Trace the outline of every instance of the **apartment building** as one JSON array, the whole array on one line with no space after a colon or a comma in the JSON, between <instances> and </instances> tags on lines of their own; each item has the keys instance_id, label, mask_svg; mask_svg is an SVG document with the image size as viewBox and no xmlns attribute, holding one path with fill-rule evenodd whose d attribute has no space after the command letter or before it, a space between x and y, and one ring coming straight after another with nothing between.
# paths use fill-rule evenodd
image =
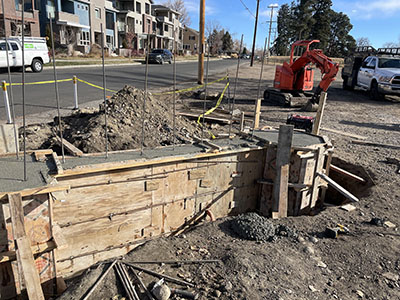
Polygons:
<instances>
[{"instance_id":1,"label":"apartment building","mask_svg":"<svg viewBox=\"0 0 400 300\"><path fill-rule=\"evenodd\" d=\"M136 1L130 0L119 0L115 3L118 10L117 17L117 23L119 42L119 47L122 48L127 44L131 44L134 51L135 50L140 51L145 48L148 34L156 30L156 19L152 14L152 10L153 0L140 0ZM154 47L154 42L152 40L153 45Z\"/></svg>"},{"instance_id":2,"label":"apartment building","mask_svg":"<svg viewBox=\"0 0 400 300\"><path fill-rule=\"evenodd\" d=\"M157 22L155 34L155 48L163 48L167 49L172 50L174 49L174 40L175 44L176 50L181 51L183 50L182 42L183 38L183 29L182 25L179 20L179 12L173 10L169 8L162 5L153 5L152 8L153 14L156 18Z\"/></svg>"},{"instance_id":3,"label":"apartment building","mask_svg":"<svg viewBox=\"0 0 400 300\"><path fill-rule=\"evenodd\" d=\"M24 10L24 31L27 36L39 36L40 32L39 25L39 1L27 0L24 3L24 9L22 6L22 0L4 0L4 4L5 12L3 12L0 4L0 35L3 36L7 33L7 36L12 36L21 35L22 31L22 10ZM3 19L3 14L5 18L5 25Z\"/></svg>"},{"instance_id":4,"label":"apartment building","mask_svg":"<svg viewBox=\"0 0 400 300\"><path fill-rule=\"evenodd\" d=\"M198 53L199 41L199 32L193 29L186 26L184 26L183 33L183 50L185 54L193 55Z\"/></svg>"}]
</instances>

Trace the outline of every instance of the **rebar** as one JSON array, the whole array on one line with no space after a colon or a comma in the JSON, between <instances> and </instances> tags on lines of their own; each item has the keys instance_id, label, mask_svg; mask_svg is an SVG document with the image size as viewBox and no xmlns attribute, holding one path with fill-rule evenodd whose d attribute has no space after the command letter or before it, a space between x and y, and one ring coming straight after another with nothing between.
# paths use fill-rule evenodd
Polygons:
<instances>
[{"instance_id":1,"label":"rebar","mask_svg":"<svg viewBox=\"0 0 400 300\"><path fill-rule=\"evenodd\" d=\"M235 108L235 101L236 91L238 79L239 72L240 66L240 58L243 44L243 40L244 36L242 33L241 40L241 41L239 49L238 62L237 66L235 82L234 93L232 100L232 104L230 120L229 131L229 144L230 142L231 133L233 121L233 112Z\"/></svg>"},{"instance_id":2,"label":"rebar","mask_svg":"<svg viewBox=\"0 0 400 300\"><path fill-rule=\"evenodd\" d=\"M50 31L51 35L52 56L53 58L53 70L55 86L56 102L57 106L58 122L59 131L61 144L62 160L63 163L65 163L65 154L64 149L63 134L61 116L60 109L59 92L56 68L55 55L54 42L54 38L53 31L51 14L49 14Z\"/></svg>"},{"instance_id":3,"label":"rebar","mask_svg":"<svg viewBox=\"0 0 400 300\"><path fill-rule=\"evenodd\" d=\"M3 23L4 25L4 32L6 47L7 70L8 74L8 79L10 91L10 99L11 111L13 123L14 138L15 142L16 158L19 159L19 153L18 148L19 150L18 139L18 135L16 126L15 111L13 96L12 81L10 69L9 56L9 50L10 52L7 35L7 30L5 24L6 24L6 20L4 11L4 0L2 0Z\"/></svg>"},{"instance_id":4,"label":"rebar","mask_svg":"<svg viewBox=\"0 0 400 300\"><path fill-rule=\"evenodd\" d=\"M210 50L210 46L208 43L207 50L207 61L206 74L205 91L203 107L203 114L202 127L202 131L201 142L203 142L204 138L204 134L205 118L206 108L206 104L208 93L208 84L209 66Z\"/></svg>"},{"instance_id":5,"label":"rebar","mask_svg":"<svg viewBox=\"0 0 400 300\"><path fill-rule=\"evenodd\" d=\"M148 63L149 59L150 39L150 29L149 32L147 39L146 59L145 76L145 89L143 102L142 115L142 131L141 150L141 155L143 155L144 151L144 136L145 132L144 128L145 122L145 116L146 102L148 94Z\"/></svg>"},{"instance_id":6,"label":"rebar","mask_svg":"<svg viewBox=\"0 0 400 300\"><path fill-rule=\"evenodd\" d=\"M173 150L175 150L176 140L176 52L177 54L176 47L176 33L174 30L174 44L173 63L173 87L174 91L173 96Z\"/></svg>"},{"instance_id":7,"label":"rebar","mask_svg":"<svg viewBox=\"0 0 400 300\"><path fill-rule=\"evenodd\" d=\"M255 127L255 123L257 102L259 98L261 89L261 84L263 73L265 59L267 43L268 38L266 38L265 41L263 53L262 59L262 63L260 72L260 76L258 85L256 102L255 103L254 116L252 133L251 137L255 136L254 135Z\"/></svg>"},{"instance_id":8,"label":"rebar","mask_svg":"<svg viewBox=\"0 0 400 300\"><path fill-rule=\"evenodd\" d=\"M101 35L102 55L102 62L103 88L104 108L105 131L105 142L106 154L106 158L108 158L109 145L108 136L108 131L107 126L108 128L107 107L106 88L106 84L105 65L105 58L104 49L105 45L104 42L103 29L103 25L101 22L100 26L101 30Z\"/></svg>"},{"instance_id":9,"label":"rebar","mask_svg":"<svg viewBox=\"0 0 400 300\"><path fill-rule=\"evenodd\" d=\"M24 181L27 181L27 168L26 147L26 125L25 104L25 63L24 50L25 46L24 43L25 39L24 28L24 6L25 2L26 1L22 0L22 10L21 14L22 30L21 34L22 36L22 103L23 125L23 154L24 160L23 167L24 171L23 177ZM3 10L3 14L5 13Z\"/></svg>"}]
</instances>

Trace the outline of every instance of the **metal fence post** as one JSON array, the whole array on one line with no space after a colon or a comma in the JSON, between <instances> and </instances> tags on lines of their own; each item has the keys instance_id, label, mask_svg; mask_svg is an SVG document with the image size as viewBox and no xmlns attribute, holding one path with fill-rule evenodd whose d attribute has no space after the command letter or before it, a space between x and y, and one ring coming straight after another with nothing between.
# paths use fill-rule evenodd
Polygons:
<instances>
[{"instance_id":1,"label":"metal fence post","mask_svg":"<svg viewBox=\"0 0 400 300\"><path fill-rule=\"evenodd\" d=\"M74 74L73 78L74 92L74 109L78 109L79 108L78 97L78 88L77 84L78 84L77 78Z\"/></svg>"},{"instance_id":2,"label":"metal fence post","mask_svg":"<svg viewBox=\"0 0 400 300\"><path fill-rule=\"evenodd\" d=\"M6 81L2 81L2 86L4 98L5 108L7 119L7 124L11 124L12 122L11 114L10 109L8 94L7 89L7 85Z\"/></svg>"}]
</instances>

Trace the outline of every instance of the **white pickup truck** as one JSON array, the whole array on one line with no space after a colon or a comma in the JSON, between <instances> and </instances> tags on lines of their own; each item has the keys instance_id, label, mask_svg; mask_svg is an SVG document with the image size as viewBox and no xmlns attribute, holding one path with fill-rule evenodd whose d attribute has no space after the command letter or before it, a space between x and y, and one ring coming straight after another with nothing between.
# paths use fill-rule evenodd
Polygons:
<instances>
[{"instance_id":1,"label":"white pickup truck","mask_svg":"<svg viewBox=\"0 0 400 300\"><path fill-rule=\"evenodd\" d=\"M25 47L24 48L24 62L25 66L30 66L33 72L41 72L43 68L43 65L50 62L50 57L45 38L33 37L25 37L24 40ZM10 67L22 67L22 41L21 37L7 37L8 46L8 50L6 46L6 42L4 38L0 39L0 68L7 68L7 49L8 53L9 63Z\"/></svg>"},{"instance_id":2,"label":"white pickup truck","mask_svg":"<svg viewBox=\"0 0 400 300\"><path fill-rule=\"evenodd\" d=\"M370 51L366 57L356 56L345 61L345 66L342 71L343 84L343 88L352 90L356 86L369 91L370 97L373 99L379 100L383 99L385 95L396 95L400 96L400 48L384 48L377 51Z\"/></svg>"}]
</instances>

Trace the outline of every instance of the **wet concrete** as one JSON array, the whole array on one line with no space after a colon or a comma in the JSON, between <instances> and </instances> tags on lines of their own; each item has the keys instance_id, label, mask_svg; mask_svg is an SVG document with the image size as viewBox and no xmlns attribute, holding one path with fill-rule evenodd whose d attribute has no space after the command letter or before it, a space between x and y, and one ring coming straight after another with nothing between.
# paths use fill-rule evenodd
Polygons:
<instances>
[{"instance_id":1,"label":"wet concrete","mask_svg":"<svg viewBox=\"0 0 400 300\"><path fill-rule=\"evenodd\" d=\"M44 186L47 184L45 179L55 168L50 157L46 162L35 162L33 156L28 156L27 171L27 181L23 181L23 162L14 157L0 158L0 192L12 192L32 188ZM197 144L195 145L180 145L175 147L175 149L171 146L153 149L145 149L142 154L140 150L126 151L122 153L110 153L108 158L103 155L99 156L67 158L63 166L64 169L70 169L81 166L92 165L111 162L138 161L157 159L165 157L179 157L190 158L196 154L203 153L209 148ZM227 139L218 139L213 141L213 143L227 150L238 150L246 148L255 148L262 147L268 142L275 144L278 142L279 131L255 131L253 139L236 137L230 141ZM320 137L307 134L303 132L295 131L293 139L293 147L305 147L317 144L323 144L324 140Z\"/></svg>"}]
</instances>

